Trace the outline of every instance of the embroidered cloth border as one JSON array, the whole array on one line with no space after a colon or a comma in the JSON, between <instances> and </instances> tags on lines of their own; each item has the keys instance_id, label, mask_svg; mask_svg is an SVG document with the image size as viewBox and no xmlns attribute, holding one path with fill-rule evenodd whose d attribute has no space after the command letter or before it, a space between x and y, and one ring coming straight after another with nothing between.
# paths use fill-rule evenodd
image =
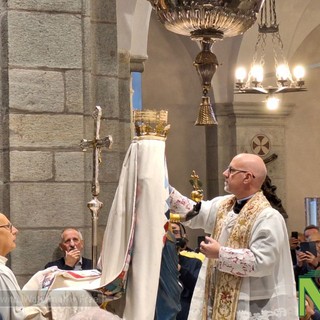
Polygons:
<instances>
[{"instance_id":1,"label":"embroidered cloth border","mask_svg":"<svg viewBox=\"0 0 320 320\"><path fill-rule=\"evenodd\" d=\"M209 259L208 264L206 278L205 295L202 320L207 320L208 312L208 302L214 292L213 301L213 305L212 320L234 320L236 317L237 305L242 281L242 277L222 272L216 269L214 259ZM259 214L266 208L271 205L260 190L247 202L240 212L236 222L230 233L226 246L237 249L240 248L248 248L251 235L251 231L254 223ZM235 196L232 196L221 203L218 211L215 226L213 231L214 239L218 241L222 231L225 218L227 214L233 206L236 200Z\"/></svg>"}]
</instances>

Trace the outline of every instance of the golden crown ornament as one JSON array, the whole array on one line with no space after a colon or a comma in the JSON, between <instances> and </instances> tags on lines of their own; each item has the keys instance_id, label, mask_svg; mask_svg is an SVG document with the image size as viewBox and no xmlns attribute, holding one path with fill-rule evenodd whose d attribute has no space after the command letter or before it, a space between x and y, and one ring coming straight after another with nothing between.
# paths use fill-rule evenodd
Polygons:
<instances>
[{"instance_id":1,"label":"golden crown ornament","mask_svg":"<svg viewBox=\"0 0 320 320\"><path fill-rule=\"evenodd\" d=\"M135 127L136 137L153 137L166 138L171 125L167 124L168 120L168 110L162 110L158 111L154 110L133 110L133 122Z\"/></svg>"}]
</instances>

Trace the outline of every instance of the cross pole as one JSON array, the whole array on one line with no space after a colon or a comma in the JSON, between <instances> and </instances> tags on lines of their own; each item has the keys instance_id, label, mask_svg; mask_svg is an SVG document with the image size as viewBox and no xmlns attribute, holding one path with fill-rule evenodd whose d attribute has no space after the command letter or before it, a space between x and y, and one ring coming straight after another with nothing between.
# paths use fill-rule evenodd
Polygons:
<instances>
[{"instance_id":1,"label":"cross pole","mask_svg":"<svg viewBox=\"0 0 320 320\"><path fill-rule=\"evenodd\" d=\"M85 139L81 140L80 145L83 151L87 151L88 147L93 149L93 172L91 188L92 200L87 203L87 205L91 212L92 216L92 258L93 268L96 268L97 262L97 242L98 220L99 211L103 204L103 203L98 200L98 196L100 192L99 175L99 165L101 162L101 152L103 147L110 149L113 141L110 135L106 137L101 139L99 134L100 130L100 126L102 114L102 110L100 106L97 106L91 116L94 118L94 140L87 140Z\"/></svg>"}]
</instances>

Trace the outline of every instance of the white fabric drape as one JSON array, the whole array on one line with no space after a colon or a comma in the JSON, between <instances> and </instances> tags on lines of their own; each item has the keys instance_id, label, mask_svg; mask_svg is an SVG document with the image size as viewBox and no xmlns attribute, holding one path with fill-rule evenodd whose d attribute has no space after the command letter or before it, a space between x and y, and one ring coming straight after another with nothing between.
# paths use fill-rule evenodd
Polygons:
<instances>
[{"instance_id":1,"label":"white fabric drape","mask_svg":"<svg viewBox=\"0 0 320 320\"><path fill-rule=\"evenodd\" d=\"M117 191L113 202L104 236L102 250L100 259L102 270L101 286L111 282L121 273L127 261L128 248L132 232L134 232L133 253L125 297L125 306L123 320L149 320L154 318L161 261L161 254L163 247L164 227L167 221L165 214L168 208L167 202L169 193L165 155L165 139L134 139L129 147L124 161ZM136 223L132 223L135 217Z\"/></svg>"}]
</instances>

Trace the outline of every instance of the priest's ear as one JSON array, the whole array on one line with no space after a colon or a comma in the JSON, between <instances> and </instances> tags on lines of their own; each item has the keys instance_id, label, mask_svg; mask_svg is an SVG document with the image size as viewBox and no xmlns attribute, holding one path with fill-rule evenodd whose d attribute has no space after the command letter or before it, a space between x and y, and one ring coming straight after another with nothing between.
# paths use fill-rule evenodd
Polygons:
<instances>
[{"instance_id":1,"label":"priest's ear","mask_svg":"<svg viewBox=\"0 0 320 320\"><path fill-rule=\"evenodd\" d=\"M248 171L249 172L245 172L245 175L244 182L247 183L253 179L255 178L254 174Z\"/></svg>"}]
</instances>

